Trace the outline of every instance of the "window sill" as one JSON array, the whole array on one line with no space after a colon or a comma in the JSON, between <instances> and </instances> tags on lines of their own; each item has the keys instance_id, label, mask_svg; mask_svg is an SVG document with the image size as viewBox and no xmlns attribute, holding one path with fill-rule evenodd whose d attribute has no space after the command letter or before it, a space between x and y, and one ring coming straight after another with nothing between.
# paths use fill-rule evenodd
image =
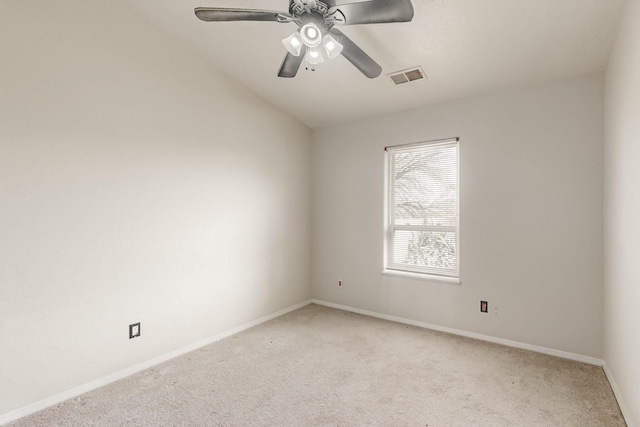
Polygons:
<instances>
[{"instance_id":1,"label":"window sill","mask_svg":"<svg viewBox=\"0 0 640 427\"><path fill-rule=\"evenodd\" d=\"M458 277L451 277L441 276L423 273L419 273L403 271L384 269L381 274L384 275L401 277L420 280L433 282L437 282L458 285L462 283Z\"/></svg>"}]
</instances>

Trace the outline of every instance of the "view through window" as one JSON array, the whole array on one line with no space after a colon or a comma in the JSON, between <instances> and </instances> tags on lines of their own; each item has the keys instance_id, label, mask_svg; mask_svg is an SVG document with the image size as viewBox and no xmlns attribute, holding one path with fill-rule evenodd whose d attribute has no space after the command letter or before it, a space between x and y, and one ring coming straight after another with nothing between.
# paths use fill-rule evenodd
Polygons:
<instances>
[{"instance_id":1,"label":"view through window","mask_svg":"<svg viewBox=\"0 0 640 427\"><path fill-rule=\"evenodd\" d=\"M458 278L458 265L459 261L458 242L458 138L453 139L391 147L386 148L386 157L387 169L385 251L385 270L409 272Z\"/></svg>"}]
</instances>

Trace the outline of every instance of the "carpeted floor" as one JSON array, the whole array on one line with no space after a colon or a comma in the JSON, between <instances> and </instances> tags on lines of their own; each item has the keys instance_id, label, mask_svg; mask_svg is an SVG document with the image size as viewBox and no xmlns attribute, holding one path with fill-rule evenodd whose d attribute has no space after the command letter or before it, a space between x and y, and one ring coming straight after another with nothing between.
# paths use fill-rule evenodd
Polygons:
<instances>
[{"instance_id":1,"label":"carpeted floor","mask_svg":"<svg viewBox=\"0 0 640 427\"><path fill-rule=\"evenodd\" d=\"M241 333L15 422L11 426L403 426L441 427L448 426L625 426L624 420L602 369L595 366L395 323L315 305L311 305Z\"/></svg>"}]
</instances>

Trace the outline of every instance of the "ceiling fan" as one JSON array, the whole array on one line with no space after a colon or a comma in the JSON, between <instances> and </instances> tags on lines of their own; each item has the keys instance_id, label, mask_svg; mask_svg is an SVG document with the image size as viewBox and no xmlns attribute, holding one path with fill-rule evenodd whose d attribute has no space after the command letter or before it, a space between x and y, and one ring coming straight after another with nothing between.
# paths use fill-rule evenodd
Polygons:
<instances>
[{"instance_id":1,"label":"ceiling fan","mask_svg":"<svg viewBox=\"0 0 640 427\"><path fill-rule=\"evenodd\" d=\"M367 54L335 26L400 22L410 22L414 16L413 7L410 0L373 0L337 5L334 0L290 0L289 13L265 10L210 7L199 7L194 10L196 15L201 21L215 22L238 21L271 21L281 23L294 23L300 28L282 41L288 52L279 71L278 77L294 78L304 59L314 69L315 65L324 61L323 55L331 59L341 54L368 78L374 78L380 75L382 68Z\"/></svg>"}]
</instances>

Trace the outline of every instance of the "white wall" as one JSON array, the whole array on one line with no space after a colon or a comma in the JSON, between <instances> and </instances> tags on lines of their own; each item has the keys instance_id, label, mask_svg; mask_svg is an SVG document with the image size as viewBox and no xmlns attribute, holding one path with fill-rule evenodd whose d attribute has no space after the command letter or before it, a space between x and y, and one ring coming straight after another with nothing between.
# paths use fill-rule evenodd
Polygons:
<instances>
[{"instance_id":1,"label":"white wall","mask_svg":"<svg viewBox=\"0 0 640 427\"><path fill-rule=\"evenodd\" d=\"M640 264L637 259L640 252L640 32L640 1L628 0L620 31L606 72L605 111L605 282L604 350L606 365L610 379L629 425L640 425L640 309Z\"/></svg>"},{"instance_id":2,"label":"white wall","mask_svg":"<svg viewBox=\"0 0 640 427\"><path fill-rule=\"evenodd\" d=\"M126 11L123 2L4 0L0 4L0 240L0 416L65 391L310 299L310 130L226 78ZM142 337L128 340L128 324L142 321Z\"/></svg>"},{"instance_id":3,"label":"white wall","mask_svg":"<svg viewBox=\"0 0 640 427\"><path fill-rule=\"evenodd\" d=\"M313 175L312 293L313 298L383 314L597 358L602 358L603 196L603 76L598 74L557 82L551 84L378 117L314 132ZM452 137L460 137L461 157L460 286L381 275L383 254L383 146ZM479 313L480 300L488 300L490 308L498 307L498 315ZM338 289L337 280L343 280L344 288Z\"/></svg>"}]
</instances>

